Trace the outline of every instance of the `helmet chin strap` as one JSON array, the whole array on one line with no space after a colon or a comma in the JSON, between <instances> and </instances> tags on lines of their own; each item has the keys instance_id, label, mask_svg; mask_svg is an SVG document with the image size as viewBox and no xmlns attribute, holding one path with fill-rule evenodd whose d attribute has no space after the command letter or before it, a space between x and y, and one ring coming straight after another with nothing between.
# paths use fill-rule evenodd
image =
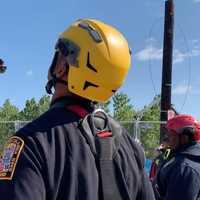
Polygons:
<instances>
[{"instance_id":1,"label":"helmet chin strap","mask_svg":"<svg viewBox=\"0 0 200 200\"><path fill-rule=\"evenodd\" d=\"M54 89L56 84L55 79L52 79L48 81L45 87L45 89L48 95L49 93L50 95L53 94L52 89L54 86Z\"/></svg>"},{"instance_id":2,"label":"helmet chin strap","mask_svg":"<svg viewBox=\"0 0 200 200\"><path fill-rule=\"evenodd\" d=\"M53 78L47 82L47 83L45 87L47 93L49 94L53 94L52 90L53 86L55 88L56 83L60 83L66 86L68 85L67 82L67 81L62 80L55 77Z\"/></svg>"},{"instance_id":3,"label":"helmet chin strap","mask_svg":"<svg viewBox=\"0 0 200 200\"><path fill-rule=\"evenodd\" d=\"M57 51L56 51L51 65L50 67L50 71L51 79L49 80L48 81L45 87L45 89L48 94L53 94L52 90L53 86L55 89L56 83L60 83L67 86L67 81L65 81L56 77L53 73L55 68L59 52Z\"/></svg>"}]
</instances>

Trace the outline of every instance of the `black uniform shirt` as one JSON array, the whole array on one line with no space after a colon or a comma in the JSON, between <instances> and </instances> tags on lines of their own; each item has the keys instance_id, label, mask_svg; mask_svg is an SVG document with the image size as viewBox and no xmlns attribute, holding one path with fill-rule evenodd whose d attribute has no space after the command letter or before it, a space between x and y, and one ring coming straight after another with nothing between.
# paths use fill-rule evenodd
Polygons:
<instances>
[{"instance_id":1,"label":"black uniform shirt","mask_svg":"<svg viewBox=\"0 0 200 200\"><path fill-rule=\"evenodd\" d=\"M10 176L10 180L0 177L0 199L3 200L87 200L98 200L98 174L94 157L80 130L77 127L80 118L74 113L69 111L61 106L54 106L41 116L18 131L12 139L5 152L13 152L11 157L15 156L14 163L11 167L12 175L8 173L7 176ZM115 157L115 161L120 167L124 182L130 195L130 199L135 200L150 200L154 199L151 186L144 169L144 156L141 147L132 140L124 130L120 148ZM66 101L66 104L73 103L80 104L90 111L92 110L88 103L76 102L62 98L60 101ZM14 145L18 146L17 150L11 150ZM5 168L5 159L3 165Z\"/></svg>"}]
</instances>

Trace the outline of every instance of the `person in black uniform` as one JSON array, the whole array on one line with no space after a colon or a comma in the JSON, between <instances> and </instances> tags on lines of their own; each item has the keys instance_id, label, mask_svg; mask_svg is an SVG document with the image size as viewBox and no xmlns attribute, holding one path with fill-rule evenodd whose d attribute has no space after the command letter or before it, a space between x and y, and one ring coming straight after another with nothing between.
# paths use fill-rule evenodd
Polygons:
<instances>
[{"instance_id":1,"label":"person in black uniform","mask_svg":"<svg viewBox=\"0 0 200 200\"><path fill-rule=\"evenodd\" d=\"M173 150L173 154L172 158L161 167L156 178L157 180L156 185L154 185L156 193L155 194L157 200L196 200L200 199L200 143L200 122L192 116L184 114L180 114L168 120L166 127L169 140L169 147Z\"/></svg>"},{"instance_id":2,"label":"person in black uniform","mask_svg":"<svg viewBox=\"0 0 200 200\"><path fill-rule=\"evenodd\" d=\"M7 200L73 200L77 199L86 200L96 200L100 199L98 166L97 168L94 156L79 127L80 118L88 113L93 113L95 102L106 102L118 89L122 84L127 74L130 64L130 51L126 40L121 33L114 28L97 20L83 19L77 21L61 34L55 48L56 49L54 58L48 74L48 82L46 86L47 93L51 93L51 89L54 87L52 102L49 110L41 116L18 131L9 140L3 151L0 161L0 199ZM118 170L120 178L119 186L121 193L121 199L128 200L150 200L154 199L153 191L149 180L144 168L144 156L142 148L129 136L125 129L122 129L122 135L120 139L120 146L113 159Z\"/></svg>"}]
</instances>

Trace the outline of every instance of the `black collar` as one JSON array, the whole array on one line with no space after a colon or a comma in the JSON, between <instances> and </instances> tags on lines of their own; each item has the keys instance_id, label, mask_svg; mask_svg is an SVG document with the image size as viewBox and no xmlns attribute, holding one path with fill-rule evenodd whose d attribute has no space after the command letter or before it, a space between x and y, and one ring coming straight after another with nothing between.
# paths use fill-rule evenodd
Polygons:
<instances>
[{"instance_id":1,"label":"black collar","mask_svg":"<svg viewBox=\"0 0 200 200\"><path fill-rule=\"evenodd\" d=\"M94 108L95 110L95 105L92 101L84 99L80 99L69 96L64 96L59 98L58 98L53 101L50 106L51 109L57 107L64 107L68 105L79 105L86 109L89 112L93 112Z\"/></svg>"}]
</instances>

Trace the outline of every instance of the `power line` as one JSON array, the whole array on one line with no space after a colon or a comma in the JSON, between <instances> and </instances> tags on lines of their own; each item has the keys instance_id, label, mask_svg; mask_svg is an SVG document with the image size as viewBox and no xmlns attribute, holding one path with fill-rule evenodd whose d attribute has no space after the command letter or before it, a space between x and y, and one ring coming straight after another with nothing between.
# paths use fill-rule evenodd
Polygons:
<instances>
[{"instance_id":1,"label":"power line","mask_svg":"<svg viewBox=\"0 0 200 200\"><path fill-rule=\"evenodd\" d=\"M154 92L155 96L158 94L156 90L155 82L154 82L152 70L151 59L151 55L149 55L149 60L148 65L150 77ZM159 21L163 19L163 17L161 17L159 18L154 20L154 22L153 22L149 31L149 38L152 38L153 33L152 35L152 33L155 26L158 22ZM154 47L153 46L152 43L150 43L150 48ZM150 51L149 54L151 53Z\"/></svg>"},{"instance_id":2,"label":"power line","mask_svg":"<svg viewBox=\"0 0 200 200\"><path fill-rule=\"evenodd\" d=\"M180 31L183 36L184 41L186 46L186 51L188 54L188 63L189 61L188 68L188 78L187 87L184 98L183 103L180 109L180 113L181 113L185 105L189 94L191 83L191 59L190 50L187 38L185 34L184 33L184 32L179 24L177 24L178 26L179 31Z\"/></svg>"}]
</instances>

